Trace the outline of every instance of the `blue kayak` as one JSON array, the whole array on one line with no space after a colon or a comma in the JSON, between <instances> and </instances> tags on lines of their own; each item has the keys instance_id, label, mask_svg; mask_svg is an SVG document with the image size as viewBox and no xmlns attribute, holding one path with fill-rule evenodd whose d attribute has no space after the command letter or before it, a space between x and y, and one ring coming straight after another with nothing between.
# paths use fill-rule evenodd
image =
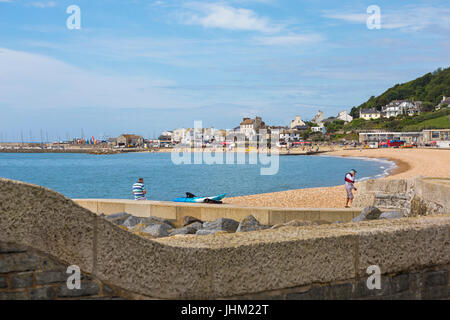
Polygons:
<instances>
[{"instance_id":1,"label":"blue kayak","mask_svg":"<svg viewBox=\"0 0 450 320\"><path fill-rule=\"evenodd\" d=\"M220 202L226 195L225 193L212 197L182 197L173 199L174 202L178 202L197 203L220 203Z\"/></svg>"}]
</instances>

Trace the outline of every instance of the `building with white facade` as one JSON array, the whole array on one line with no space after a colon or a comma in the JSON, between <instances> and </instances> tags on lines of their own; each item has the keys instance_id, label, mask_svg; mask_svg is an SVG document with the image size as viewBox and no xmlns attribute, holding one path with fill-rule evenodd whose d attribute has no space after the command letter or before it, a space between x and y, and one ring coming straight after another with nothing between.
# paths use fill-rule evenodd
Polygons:
<instances>
[{"instance_id":1,"label":"building with white facade","mask_svg":"<svg viewBox=\"0 0 450 320\"><path fill-rule=\"evenodd\" d=\"M381 114L382 116L387 118L396 117L400 115L407 115L405 114L412 116L420 113L420 109L421 103L420 101L414 102L413 102L406 100L393 100L387 105L382 107Z\"/></svg>"},{"instance_id":2,"label":"building with white facade","mask_svg":"<svg viewBox=\"0 0 450 320\"><path fill-rule=\"evenodd\" d=\"M326 133L326 129L324 125L321 122L321 125L313 127L311 127L311 131L314 132L322 132L320 133L324 134Z\"/></svg>"},{"instance_id":3,"label":"building with white facade","mask_svg":"<svg viewBox=\"0 0 450 320\"><path fill-rule=\"evenodd\" d=\"M383 131L361 132L359 134L359 141L362 143L378 142L379 143L383 142L387 142L387 140L401 140L407 143L412 144L428 144L435 145L442 148L446 148L450 147L450 129L431 129L429 130L424 130L420 132L389 132Z\"/></svg>"},{"instance_id":4,"label":"building with white facade","mask_svg":"<svg viewBox=\"0 0 450 320\"><path fill-rule=\"evenodd\" d=\"M346 122L351 122L353 119L353 117L348 114L346 110L342 110L344 111L339 112L336 118L338 120L342 120Z\"/></svg>"},{"instance_id":5,"label":"building with white facade","mask_svg":"<svg viewBox=\"0 0 450 320\"><path fill-rule=\"evenodd\" d=\"M442 108L450 105L450 97L443 96L443 98L441 102L435 107L436 110L440 110Z\"/></svg>"},{"instance_id":6,"label":"building with white facade","mask_svg":"<svg viewBox=\"0 0 450 320\"><path fill-rule=\"evenodd\" d=\"M264 122L263 122L261 117L255 117L255 119L245 118L243 118L243 120L240 124L240 133L244 134L247 138L250 138L254 136L258 133L260 129L262 129L266 127Z\"/></svg>"},{"instance_id":7,"label":"building with white facade","mask_svg":"<svg viewBox=\"0 0 450 320\"><path fill-rule=\"evenodd\" d=\"M292 129L296 127L301 127L305 126L305 122L302 121L300 117L301 116L296 116L294 121L293 119L291 122L290 127Z\"/></svg>"},{"instance_id":8,"label":"building with white facade","mask_svg":"<svg viewBox=\"0 0 450 320\"><path fill-rule=\"evenodd\" d=\"M360 111L360 118L365 119L363 120L377 119L381 117L381 113L374 108L370 108L366 109L361 108Z\"/></svg>"},{"instance_id":9,"label":"building with white facade","mask_svg":"<svg viewBox=\"0 0 450 320\"><path fill-rule=\"evenodd\" d=\"M184 140L187 132L187 129L183 128L179 128L174 130L173 129L172 140L174 143L181 143L182 140Z\"/></svg>"},{"instance_id":10,"label":"building with white facade","mask_svg":"<svg viewBox=\"0 0 450 320\"><path fill-rule=\"evenodd\" d=\"M418 143L422 142L422 132L396 132L376 131L371 132L359 132L359 142L363 143L376 142L380 143L381 142L387 142L387 140L402 140L408 143Z\"/></svg>"},{"instance_id":11,"label":"building with white facade","mask_svg":"<svg viewBox=\"0 0 450 320\"><path fill-rule=\"evenodd\" d=\"M318 124L318 125L322 123L325 119L323 112L320 110L319 110L316 115L311 121L314 123Z\"/></svg>"}]
</instances>

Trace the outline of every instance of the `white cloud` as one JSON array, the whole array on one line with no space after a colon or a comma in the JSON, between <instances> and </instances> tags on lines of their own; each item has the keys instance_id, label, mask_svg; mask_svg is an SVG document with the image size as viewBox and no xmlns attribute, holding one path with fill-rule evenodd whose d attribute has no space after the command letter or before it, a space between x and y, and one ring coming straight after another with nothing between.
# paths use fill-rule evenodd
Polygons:
<instances>
[{"instance_id":1,"label":"white cloud","mask_svg":"<svg viewBox=\"0 0 450 320\"><path fill-rule=\"evenodd\" d=\"M261 37L257 37L256 40L260 43L264 45L287 46L291 46L307 44L323 41L323 37L318 34L306 34L302 35L298 34L291 34L289 35L277 36Z\"/></svg>"},{"instance_id":2,"label":"white cloud","mask_svg":"<svg viewBox=\"0 0 450 320\"><path fill-rule=\"evenodd\" d=\"M193 25L200 25L206 28L217 28L230 30L255 31L266 33L270 33L277 32L283 29L283 26L272 23L270 19L265 17L261 17L253 11L249 9L239 8L235 8L231 6L219 3L196 3L187 3L185 11L181 13L180 17L183 23Z\"/></svg>"},{"instance_id":3,"label":"white cloud","mask_svg":"<svg viewBox=\"0 0 450 320\"><path fill-rule=\"evenodd\" d=\"M391 11L385 10L381 6L381 29L400 29L410 31L417 31L432 27L437 27L443 29L450 29L450 8L427 7L407 6L400 10ZM352 23L365 24L368 17L372 14L349 12L328 13L328 12L323 15L324 17L348 22Z\"/></svg>"},{"instance_id":4,"label":"white cloud","mask_svg":"<svg viewBox=\"0 0 450 320\"><path fill-rule=\"evenodd\" d=\"M2 107L35 109L44 108L71 108L86 107L125 108L129 107L140 108L155 108L171 106L189 105L183 101L183 97L174 97L169 90L164 90L161 86L176 85L172 81L153 79L149 77L138 77L107 75L78 68L55 59L36 54L0 48L0 103Z\"/></svg>"},{"instance_id":5,"label":"white cloud","mask_svg":"<svg viewBox=\"0 0 450 320\"><path fill-rule=\"evenodd\" d=\"M58 4L56 2L52 1L40 2L42 1L39 1L35 2L29 3L31 4L29 5L37 8L43 8L54 7Z\"/></svg>"},{"instance_id":6,"label":"white cloud","mask_svg":"<svg viewBox=\"0 0 450 320\"><path fill-rule=\"evenodd\" d=\"M347 22L356 23L365 23L369 15L364 13L329 13L323 15L324 17L333 19L342 20Z\"/></svg>"}]
</instances>

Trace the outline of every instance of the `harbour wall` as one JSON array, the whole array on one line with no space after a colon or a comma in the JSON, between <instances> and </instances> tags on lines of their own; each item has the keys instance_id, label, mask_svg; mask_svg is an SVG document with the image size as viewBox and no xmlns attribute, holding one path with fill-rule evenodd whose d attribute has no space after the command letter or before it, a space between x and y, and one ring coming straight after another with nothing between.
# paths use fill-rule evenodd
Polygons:
<instances>
[{"instance_id":1,"label":"harbour wall","mask_svg":"<svg viewBox=\"0 0 450 320\"><path fill-rule=\"evenodd\" d=\"M78 266L84 274L90 298L170 299L270 298L291 299L319 298L330 299L403 298L448 298L448 266L450 262L450 214L339 224L283 228L253 232L200 236L179 236L157 239L145 239L122 229L95 213L51 190L37 186L0 178L0 243L0 298L36 298L33 289L42 289L41 298L86 298L86 294L69 297L60 294L62 281L51 284L37 284L38 275L45 271L42 261L50 257L55 264ZM381 269L382 283L381 291L370 291L362 285L367 277L367 267L375 264ZM17 289L18 276L29 279Z\"/></svg>"},{"instance_id":2,"label":"harbour wall","mask_svg":"<svg viewBox=\"0 0 450 320\"><path fill-rule=\"evenodd\" d=\"M384 179L368 180L358 184L358 193L354 201L354 205L359 207L376 206L383 210L402 211L405 216L421 216L435 214L450 213L450 179L442 178L418 177L411 179Z\"/></svg>"},{"instance_id":3,"label":"harbour wall","mask_svg":"<svg viewBox=\"0 0 450 320\"><path fill-rule=\"evenodd\" d=\"M212 221L218 218L228 218L240 221L251 213L261 224L272 225L288 222L296 219L298 220L317 221L321 220L333 223L337 221L345 222L349 222L361 212L361 208L344 208L340 209L328 208L321 209L313 208L294 208L290 209L286 208L268 207L245 207L226 204L207 204L181 203L157 201L143 200L137 201L133 200L111 199L74 199L75 203L97 214L109 215L121 212L125 212L140 217L147 217L154 216L172 220L178 227L182 224L184 216L191 216L204 221Z\"/></svg>"}]
</instances>

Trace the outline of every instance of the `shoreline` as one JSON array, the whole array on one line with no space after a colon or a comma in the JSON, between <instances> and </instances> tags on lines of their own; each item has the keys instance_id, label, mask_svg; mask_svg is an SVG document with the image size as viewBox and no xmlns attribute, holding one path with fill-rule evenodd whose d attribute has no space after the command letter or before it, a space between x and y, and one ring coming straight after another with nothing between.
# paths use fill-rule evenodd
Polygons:
<instances>
[{"instance_id":1,"label":"shoreline","mask_svg":"<svg viewBox=\"0 0 450 320\"><path fill-rule=\"evenodd\" d=\"M377 179L389 179L412 178L419 176L450 178L450 150L440 150L436 154L435 150L417 149L368 149L362 150L358 149L356 150L344 150L327 152L323 156L345 157L385 160L394 162L396 166L385 176ZM224 203L253 207L260 206L291 208L344 208L346 196L344 184L335 186L298 189L235 197L225 199ZM357 177L356 187L358 188L358 179ZM357 190L354 195L357 196Z\"/></svg>"},{"instance_id":2,"label":"shoreline","mask_svg":"<svg viewBox=\"0 0 450 320\"><path fill-rule=\"evenodd\" d=\"M397 158L389 157L382 157L366 156L356 157L358 156L342 155L334 155L324 154L320 156L325 156L341 158L349 158L365 160L376 160L393 162L394 163L394 167L386 170L386 175L375 179L380 179L393 177L400 174L408 171L411 167L412 166L405 161ZM324 152L327 153L331 153L336 151L330 151L328 152Z\"/></svg>"},{"instance_id":3,"label":"shoreline","mask_svg":"<svg viewBox=\"0 0 450 320\"><path fill-rule=\"evenodd\" d=\"M322 154L316 156L325 156L339 158L346 158L364 160L362 161L372 160L389 161L394 163L394 167L385 171L385 175L375 178L369 177L365 177L358 179L356 183L370 179L381 179L390 177L407 171L411 166L406 162L398 159L390 158L362 157L351 156L347 155L334 155ZM226 199L233 199L252 196L275 194L292 191L304 190L313 189L322 189L340 187L344 187L344 184L337 184L339 185L317 187L309 188L291 189L282 191L278 191L263 193L259 193L241 196L230 197ZM331 153L335 151L327 151L326 153Z\"/></svg>"}]
</instances>

